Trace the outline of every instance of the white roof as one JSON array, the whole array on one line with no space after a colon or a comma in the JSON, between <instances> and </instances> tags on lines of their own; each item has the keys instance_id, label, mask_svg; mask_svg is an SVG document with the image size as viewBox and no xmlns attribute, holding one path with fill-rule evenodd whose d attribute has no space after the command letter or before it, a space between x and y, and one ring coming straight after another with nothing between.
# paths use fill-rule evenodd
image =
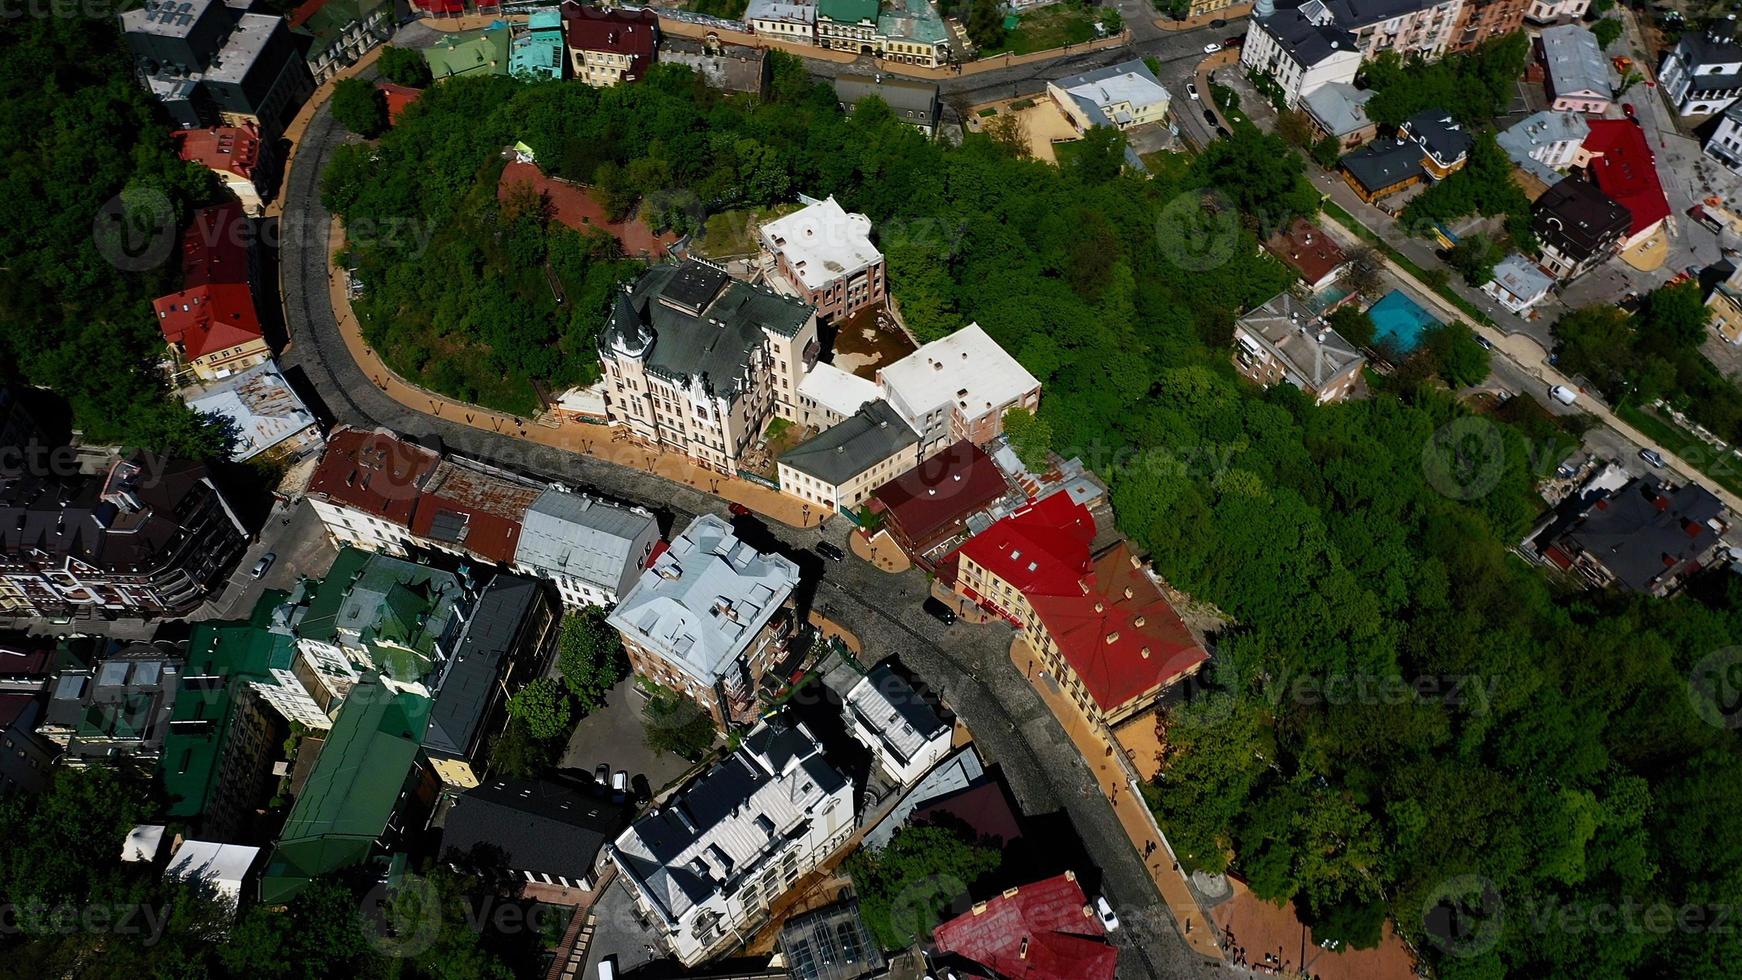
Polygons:
<instances>
[{"instance_id":1,"label":"white roof","mask_svg":"<svg viewBox=\"0 0 1742 980\"><path fill-rule=\"evenodd\" d=\"M878 398L880 393L875 382L861 378L827 363L818 362L799 384L799 393L843 418L852 416L865 404Z\"/></svg>"},{"instance_id":2,"label":"white roof","mask_svg":"<svg viewBox=\"0 0 1742 980\"><path fill-rule=\"evenodd\" d=\"M762 226L761 237L766 246L785 255L789 264L807 288L814 289L878 263L884 258L869 239L872 223L866 215L846 212L831 196Z\"/></svg>"},{"instance_id":3,"label":"white roof","mask_svg":"<svg viewBox=\"0 0 1742 980\"><path fill-rule=\"evenodd\" d=\"M124 843L122 858L123 862L149 862L154 861L166 829L164 825L136 825L128 834Z\"/></svg>"},{"instance_id":4,"label":"white roof","mask_svg":"<svg viewBox=\"0 0 1742 980\"><path fill-rule=\"evenodd\" d=\"M1092 81L1086 81L1065 90L1074 97L1091 102L1104 110L1121 103L1128 103L1135 107L1142 107L1157 103L1169 102L1169 92L1148 74L1135 71L1127 71Z\"/></svg>"},{"instance_id":5,"label":"white roof","mask_svg":"<svg viewBox=\"0 0 1742 980\"><path fill-rule=\"evenodd\" d=\"M247 460L315 426L315 418L272 362L266 362L191 392L184 398L189 407L197 412L218 414L234 422L238 438L233 457L237 462Z\"/></svg>"},{"instance_id":6,"label":"white roof","mask_svg":"<svg viewBox=\"0 0 1742 980\"><path fill-rule=\"evenodd\" d=\"M800 577L797 565L782 555L761 553L734 536L729 525L717 515L702 514L642 573L607 619L611 625L684 670L702 684L712 686L746 649L795 589Z\"/></svg>"},{"instance_id":7,"label":"white roof","mask_svg":"<svg viewBox=\"0 0 1742 980\"><path fill-rule=\"evenodd\" d=\"M645 510L617 505L588 495L552 488L541 493L524 514L514 562L554 577L577 578L615 593L631 567L638 567L644 555L637 553L637 541L658 538L655 518Z\"/></svg>"},{"instance_id":8,"label":"white roof","mask_svg":"<svg viewBox=\"0 0 1742 980\"><path fill-rule=\"evenodd\" d=\"M812 3L789 0L750 0L742 17L743 22L769 21L806 24L814 24L816 16L816 6Z\"/></svg>"},{"instance_id":9,"label":"white roof","mask_svg":"<svg viewBox=\"0 0 1742 980\"><path fill-rule=\"evenodd\" d=\"M905 680L885 667L880 667L861 679L846 695L846 707L862 716L890 754L894 755L904 765L910 763L930 741L940 738L949 739L951 731Z\"/></svg>"},{"instance_id":10,"label":"white roof","mask_svg":"<svg viewBox=\"0 0 1742 980\"><path fill-rule=\"evenodd\" d=\"M1532 300L1547 292L1554 282L1553 278L1517 252L1508 255L1495 266L1492 279L1513 295L1523 300Z\"/></svg>"},{"instance_id":11,"label":"white roof","mask_svg":"<svg viewBox=\"0 0 1742 980\"><path fill-rule=\"evenodd\" d=\"M192 878L205 881L219 894L229 898L232 903L238 902L244 881L258 858L261 848L249 846L190 840L183 843L170 862L164 873L166 879Z\"/></svg>"},{"instance_id":12,"label":"white roof","mask_svg":"<svg viewBox=\"0 0 1742 980\"><path fill-rule=\"evenodd\" d=\"M991 408L1008 403L1039 387L1039 381L998 345L976 322L946 337L925 345L910 355L880 369L880 379L891 396L891 402L916 431L926 432L923 415L941 406L954 405L972 420Z\"/></svg>"}]
</instances>

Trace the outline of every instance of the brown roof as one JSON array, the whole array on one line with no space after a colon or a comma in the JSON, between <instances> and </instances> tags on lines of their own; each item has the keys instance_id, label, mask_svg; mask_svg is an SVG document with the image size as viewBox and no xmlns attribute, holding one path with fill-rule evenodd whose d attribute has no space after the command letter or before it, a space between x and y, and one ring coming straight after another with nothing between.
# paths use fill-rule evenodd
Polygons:
<instances>
[{"instance_id":1,"label":"brown roof","mask_svg":"<svg viewBox=\"0 0 1742 980\"><path fill-rule=\"evenodd\" d=\"M630 68L624 73L627 80L639 80L653 60L657 41L658 17L652 10L630 11L601 8L566 0L561 7L565 42L571 50L605 52L628 56L633 59Z\"/></svg>"},{"instance_id":2,"label":"brown roof","mask_svg":"<svg viewBox=\"0 0 1742 980\"><path fill-rule=\"evenodd\" d=\"M962 440L877 489L873 496L903 533L912 541L921 542L938 530L986 507L1010 491L1002 473L986 453L969 441Z\"/></svg>"},{"instance_id":3,"label":"brown roof","mask_svg":"<svg viewBox=\"0 0 1742 980\"><path fill-rule=\"evenodd\" d=\"M1275 233L1264 243L1267 250L1296 271L1307 283L1318 283L1346 262L1348 258L1340 246L1315 225L1303 218L1296 218L1288 227Z\"/></svg>"},{"instance_id":4,"label":"brown roof","mask_svg":"<svg viewBox=\"0 0 1742 980\"><path fill-rule=\"evenodd\" d=\"M512 562L525 513L543 489L508 479L450 461L441 461L425 485L412 514L411 530L420 537L450 543L487 559L506 564Z\"/></svg>"},{"instance_id":5,"label":"brown roof","mask_svg":"<svg viewBox=\"0 0 1742 980\"><path fill-rule=\"evenodd\" d=\"M556 221L583 233L590 228L602 231L617 239L622 246L625 255L664 258L669 247L679 236L674 233L657 234L644 222L638 219L613 221L589 188L547 176L535 164L513 161L506 165L499 180L498 199L504 201L516 185L526 184L545 198Z\"/></svg>"},{"instance_id":6,"label":"brown roof","mask_svg":"<svg viewBox=\"0 0 1742 980\"><path fill-rule=\"evenodd\" d=\"M326 449L308 487L307 496L325 498L371 514L408 529L420 495L420 486L437 466L440 457L433 451L402 440L388 432L351 429L347 427L335 431L328 439Z\"/></svg>"}]
</instances>

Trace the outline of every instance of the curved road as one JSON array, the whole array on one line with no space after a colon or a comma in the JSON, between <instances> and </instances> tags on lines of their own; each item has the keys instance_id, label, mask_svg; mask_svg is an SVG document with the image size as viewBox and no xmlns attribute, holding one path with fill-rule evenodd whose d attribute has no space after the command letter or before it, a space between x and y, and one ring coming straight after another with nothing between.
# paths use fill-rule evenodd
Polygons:
<instances>
[{"instance_id":1,"label":"curved road","mask_svg":"<svg viewBox=\"0 0 1742 980\"><path fill-rule=\"evenodd\" d=\"M1121 957L1120 977L1170 978L1206 975L1221 968L1189 951L1089 768L1037 694L1009 661L1010 630L998 627L943 626L917 612L929 586L919 571L891 577L860 560L833 563L819 584L814 606L861 637L870 650L897 654L944 697L974 733L982 754L1001 765L1025 813L1066 812L1104 874L1103 888L1126 926L1113 935L1128 954ZM328 213L319 200L319 176L329 151L347 138L324 104L315 111L287 176L280 261L286 321L294 343L284 363L302 368L340 422L361 427L383 426L412 436L438 436L448 446L471 457L643 505L685 524L695 513L724 511L718 498L647 473L430 416L392 400L376 387L347 352L328 293ZM826 536L844 545L845 532L840 521L827 532L776 527L772 530L792 549L807 549ZM804 551L799 556L813 573L820 563Z\"/></svg>"}]
</instances>

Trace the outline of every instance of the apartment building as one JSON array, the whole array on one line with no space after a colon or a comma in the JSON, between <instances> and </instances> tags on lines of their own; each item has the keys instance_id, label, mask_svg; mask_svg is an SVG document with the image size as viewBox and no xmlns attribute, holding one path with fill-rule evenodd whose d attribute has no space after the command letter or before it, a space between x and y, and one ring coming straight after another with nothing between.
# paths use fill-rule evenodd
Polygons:
<instances>
[{"instance_id":1,"label":"apartment building","mask_svg":"<svg viewBox=\"0 0 1742 980\"><path fill-rule=\"evenodd\" d=\"M1544 25L1575 22L1584 17L1590 5L1591 0L1530 0L1524 19L1535 25Z\"/></svg>"},{"instance_id":2,"label":"apartment building","mask_svg":"<svg viewBox=\"0 0 1742 980\"><path fill-rule=\"evenodd\" d=\"M632 10L598 7L565 0L561 8L564 36L568 51L573 78L595 87L609 87L620 83L639 81L656 58L659 33L657 14L651 10Z\"/></svg>"},{"instance_id":3,"label":"apartment building","mask_svg":"<svg viewBox=\"0 0 1742 980\"><path fill-rule=\"evenodd\" d=\"M1542 30L1537 40L1537 51L1546 71L1546 93L1551 102L1549 109L1599 115L1609 110L1613 100L1613 87L1610 80L1610 65L1593 33L1581 25L1570 24L1549 27Z\"/></svg>"},{"instance_id":4,"label":"apartment building","mask_svg":"<svg viewBox=\"0 0 1742 980\"><path fill-rule=\"evenodd\" d=\"M268 141L277 139L316 84L284 18L248 11L217 0L150 0L142 7L119 14L123 38L133 58L137 78L151 96L161 103L175 122L184 127L254 125Z\"/></svg>"},{"instance_id":5,"label":"apartment building","mask_svg":"<svg viewBox=\"0 0 1742 980\"><path fill-rule=\"evenodd\" d=\"M1449 49L1452 53L1462 53L1471 51L1484 42L1505 36L1521 29L1530 7L1540 4L1543 0L1465 0L1460 11Z\"/></svg>"},{"instance_id":6,"label":"apartment building","mask_svg":"<svg viewBox=\"0 0 1742 980\"><path fill-rule=\"evenodd\" d=\"M1248 69L1268 75L1282 88L1287 106L1297 106L1308 95L1330 84L1352 85L1363 56L1352 33L1332 20L1309 16L1308 7L1272 10L1261 16L1256 13L1250 21L1241 53L1241 64Z\"/></svg>"},{"instance_id":7,"label":"apartment building","mask_svg":"<svg viewBox=\"0 0 1742 980\"><path fill-rule=\"evenodd\" d=\"M815 504L819 513L856 511L878 487L919 464L919 434L885 401L880 399L866 404L854 415L787 451L776 462L781 490Z\"/></svg>"},{"instance_id":8,"label":"apartment building","mask_svg":"<svg viewBox=\"0 0 1742 980\"><path fill-rule=\"evenodd\" d=\"M889 404L921 437L919 456L924 460L963 438L980 446L1003 434L1003 416L1010 408L1038 409L1041 384L975 322L950 335L927 344L901 360L878 369L878 382Z\"/></svg>"},{"instance_id":9,"label":"apartment building","mask_svg":"<svg viewBox=\"0 0 1742 980\"><path fill-rule=\"evenodd\" d=\"M1658 85L1675 111L1684 116L1712 114L1723 111L1742 96L1742 44L1736 43L1734 21L1720 20L1704 32L1692 31L1683 35L1665 56L1658 73Z\"/></svg>"},{"instance_id":10,"label":"apartment building","mask_svg":"<svg viewBox=\"0 0 1742 980\"><path fill-rule=\"evenodd\" d=\"M887 5L875 0L818 0L815 19L816 42L823 48L871 55L899 63L935 68L951 61L950 32L941 16L928 0L892 0Z\"/></svg>"},{"instance_id":11,"label":"apartment building","mask_svg":"<svg viewBox=\"0 0 1742 980\"><path fill-rule=\"evenodd\" d=\"M1237 320L1234 332L1236 369L1244 376L1265 388L1283 381L1294 385L1323 405L1344 400L1357 388L1365 358L1359 351L1293 295L1285 292Z\"/></svg>"},{"instance_id":12,"label":"apartment building","mask_svg":"<svg viewBox=\"0 0 1742 980\"><path fill-rule=\"evenodd\" d=\"M767 919L770 907L798 881L851 839L855 826L852 782L825 761L819 741L802 725L788 726L777 719L752 731L733 754L708 770L635 822L607 849L642 916L652 923L670 954L687 968L738 945Z\"/></svg>"},{"instance_id":13,"label":"apartment building","mask_svg":"<svg viewBox=\"0 0 1742 980\"><path fill-rule=\"evenodd\" d=\"M1626 209L1631 219L1627 236L1618 246L1623 251L1646 242L1667 230L1673 233L1673 214L1655 163L1655 154L1642 127L1628 119L1591 119L1584 149L1591 159L1585 171L1602 192Z\"/></svg>"},{"instance_id":14,"label":"apartment building","mask_svg":"<svg viewBox=\"0 0 1742 980\"><path fill-rule=\"evenodd\" d=\"M843 113L851 113L854 107L865 98L875 96L887 104L896 118L916 128L929 138L934 136L939 124L941 108L940 90L936 84L883 74L863 75L843 72L835 78L834 86L838 105Z\"/></svg>"},{"instance_id":15,"label":"apartment building","mask_svg":"<svg viewBox=\"0 0 1742 980\"><path fill-rule=\"evenodd\" d=\"M1576 177L1567 177L1555 183L1533 203L1531 228L1542 247L1541 265L1558 279L1573 279L1610 258L1629 235L1632 219L1628 210L1590 182Z\"/></svg>"},{"instance_id":16,"label":"apartment building","mask_svg":"<svg viewBox=\"0 0 1742 980\"><path fill-rule=\"evenodd\" d=\"M953 726L943 720L933 706L917 692L907 680L886 665L875 668L851 688L841 704L848 733L870 751L880 771L895 785L904 787L912 784L948 755L952 747Z\"/></svg>"},{"instance_id":17,"label":"apartment building","mask_svg":"<svg viewBox=\"0 0 1742 980\"><path fill-rule=\"evenodd\" d=\"M721 268L691 259L680 265L656 265L616 297L600 342L609 422L627 429L634 438L675 451L722 473L735 474L745 453L755 445L772 419L800 420L798 388L820 353L815 309L770 289L733 280Z\"/></svg>"},{"instance_id":18,"label":"apartment building","mask_svg":"<svg viewBox=\"0 0 1742 980\"><path fill-rule=\"evenodd\" d=\"M963 439L878 488L869 506L881 517L883 530L916 562L928 571L936 571L936 559L968 532L967 520L1013 492L999 466L979 447Z\"/></svg>"},{"instance_id":19,"label":"apartment building","mask_svg":"<svg viewBox=\"0 0 1742 980\"><path fill-rule=\"evenodd\" d=\"M885 302L887 288L885 258L870 240L872 224L866 215L846 212L831 195L824 199L801 198L806 206L793 213L764 224L759 231L760 244L767 262L771 265L779 283L789 287L798 300L816 308L817 317L824 322L840 319Z\"/></svg>"},{"instance_id":20,"label":"apartment building","mask_svg":"<svg viewBox=\"0 0 1742 980\"><path fill-rule=\"evenodd\" d=\"M252 124L243 126L202 128L176 131L170 137L178 156L184 161L196 163L212 171L241 204L244 211L250 218L263 215L265 203L275 192L282 166L275 144L261 139L257 129Z\"/></svg>"},{"instance_id":21,"label":"apartment building","mask_svg":"<svg viewBox=\"0 0 1742 980\"><path fill-rule=\"evenodd\" d=\"M363 430L342 426L329 435L326 449L304 494L338 548L355 547L404 557L414 540L410 527L423 483L441 461L439 453L400 438L385 429Z\"/></svg>"},{"instance_id":22,"label":"apartment building","mask_svg":"<svg viewBox=\"0 0 1742 980\"><path fill-rule=\"evenodd\" d=\"M1568 500L1526 539L1541 560L1579 576L1593 586L1658 597L1670 595L1682 588L1691 576L1712 565L1723 548L1722 537L1728 528L1726 506L1708 490L1694 483L1673 486L1648 473L1612 490L1602 490Z\"/></svg>"},{"instance_id":23,"label":"apartment building","mask_svg":"<svg viewBox=\"0 0 1742 980\"><path fill-rule=\"evenodd\" d=\"M584 786L561 775L528 780L496 777L457 796L442 825L442 850L467 853L480 844L501 850L504 865L518 881L518 898L571 907L585 901L604 870L603 851L625 827L626 807L605 801L594 787Z\"/></svg>"},{"instance_id":24,"label":"apartment building","mask_svg":"<svg viewBox=\"0 0 1742 980\"><path fill-rule=\"evenodd\" d=\"M262 456L273 459L294 460L319 450L323 444L322 434L314 416L291 387L276 365L267 361L206 385L183 389L179 395L191 410L229 420L236 438L230 459L240 462Z\"/></svg>"},{"instance_id":25,"label":"apartment building","mask_svg":"<svg viewBox=\"0 0 1742 980\"><path fill-rule=\"evenodd\" d=\"M1357 88L1351 83L1333 81L1321 85L1304 94L1299 106L1311 119L1319 136L1336 139L1340 151L1348 151L1367 143L1377 135L1377 125L1367 113L1366 106L1377 93Z\"/></svg>"},{"instance_id":26,"label":"apartment building","mask_svg":"<svg viewBox=\"0 0 1742 980\"><path fill-rule=\"evenodd\" d=\"M1584 143L1590 128L1583 115L1576 112L1559 112L1544 110L1528 117L1498 134L1497 143L1517 167L1543 183L1545 190L1559 182L1567 170L1589 165L1589 155L1584 152Z\"/></svg>"},{"instance_id":27,"label":"apartment building","mask_svg":"<svg viewBox=\"0 0 1742 980\"><path fill-rule=\"evenodd\" d=\"M574 610L615 604L632 587L661 537L655 517L643 508L614 504L589 495L547 488L526 511L514 558L515 570L555 582L564 608Z\"/></svg>"},{"instance_id":28,"label":"apartment building","mask_svg":"<svg viewBox=\"0 0 1742 980\"><path fill-rule=\"evenodd\" d=\"M171 730L171 715L181 681L184 659L183 649L169 644L134 643L84 668L65 670L53 681L37 733L60 749L59 765L77 768L93 766L127 766L147 773L157 765Z\"/></svg>"},{"instance_id":29,"label":"apartment building","mask_svg":"<svg viewBox=\"0 0 1742 980\"><path fill-rule=\"evenodd\" d=\"M1451 46L1462 15L1463 0L1344 0L1309 0L1294 5L1307 20L1316 25L1332 25L1353 35L1355 46L1363 58L1371 58L1383 51L1394 51L1404 57L1419 56L1427 60L1437 60ZM1266 17L1272 12L1273 0L1259 0L1253 11L1254 18Z\"/></svg>"},{"instance_id":30,"label":"apartment building","mask_svg":"<svg viewBox=\"0 0 1742 980\"><path fill-rule=\"evenodd\" d=\"M395 29L395 12L392 0L310 0L293 9L288 16L290 28L306 45L306 62L317 86L356 62L365 54L391 37Z\"/></svg>"},{"instance_id":31,"label":"apartment building","mask_svg":"<svg viewBox=\"0 0 1742 980\"><path fill-rule=\"evenodd\" d=\"M200 382L217 381L271 360L272 352L264 338L252 291L256 276L253 244L257 235L240 202L231 202L197 210L181 241L182 290L154 300L153 309L177 370L187 370Z\"/></svg>"},{"instance_id":32,"label":"apartment building","mask_svg":"<svg viewBox=\"0 0 1742 980\"><path fill-rule=\"evenodd\" d=\"M1134 60L1048 82L1047 89L1049 95L1080 133L1096 126L1110 126L1121 130L1166 121L1172 97L1142 60Z\"/></svg>"},{"instance_id":33,"label":"apartment building","mask_svg":"<svg viewBox=\"0 0 1742 980\"><path fill-rule=\"evenodd\" d=\"M751 0L742 17L754 33L780 39L813 43L816 38L817 7L811 0Z\"/></svg>"}]
</instances>

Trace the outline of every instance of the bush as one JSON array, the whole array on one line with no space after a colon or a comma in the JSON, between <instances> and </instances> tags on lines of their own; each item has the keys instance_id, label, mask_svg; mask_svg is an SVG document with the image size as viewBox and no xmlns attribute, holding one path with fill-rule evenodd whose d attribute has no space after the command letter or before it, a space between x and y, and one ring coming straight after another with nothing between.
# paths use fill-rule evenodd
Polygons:
<instances>
[{"instance_id":1,"label":"bush","mask_svg":"<svg viewBox=\"0 0 1742 980\"><path fill-rule=\"evenodd\" d=\"M334 118L349 131L366 138L373 138L385 130L387 125L387 110L384 94L371 83L360 78L347 78L336 83L331 99L331 107Z\"/></svg>"},{"instance_id":2,"label":"bush","mask_svg":"<svg viewBox=\"0 0 1742 980\"><path fill-rule=\"evenodd\" d=\"M661 688L649 701L643 711L644 743L658 754L672 753L694 762L713 746L716 730L712 717L690 699L673 690Z\"/></svg>"}]
</instances>

